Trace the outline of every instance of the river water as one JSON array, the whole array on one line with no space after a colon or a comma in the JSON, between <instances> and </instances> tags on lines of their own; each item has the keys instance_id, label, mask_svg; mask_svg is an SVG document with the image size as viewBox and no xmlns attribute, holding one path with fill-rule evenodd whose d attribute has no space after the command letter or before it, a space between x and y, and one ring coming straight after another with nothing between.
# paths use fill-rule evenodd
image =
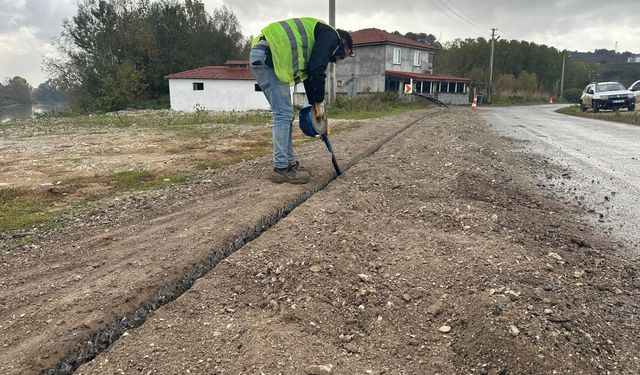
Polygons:
<instances>
[{"instance_id":1,"label":"river water","mask_svg":"<svg viewBox=\"0 0 640 375\"><path fill-rule=\"evenodd\" d=\"M61 112L67 109L66 103L62 102L56 103L39 103L31 105L20 105L8 107L0 107L0 122L5 122L14 119L27 118L32 117L36 114L57 113Z\"/></svg>"}]
</instances>

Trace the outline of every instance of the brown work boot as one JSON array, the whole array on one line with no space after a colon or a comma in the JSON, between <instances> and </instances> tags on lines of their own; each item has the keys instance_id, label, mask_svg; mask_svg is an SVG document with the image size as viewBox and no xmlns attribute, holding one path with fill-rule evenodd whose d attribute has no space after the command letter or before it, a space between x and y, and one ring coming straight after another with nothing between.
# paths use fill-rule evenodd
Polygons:
<instances>
[{"instance_id":1,"label":"brown work boot","mask_svg":"<svg viewBox=\"0 0 640 375\"><path fill-rule=\"evenodd\" d=\"M299 161L297 161L293 164L290 164L289 167L299 172L305 172L311 176L313 176L313 174L306 168L299 163Z\"/></svg>"},{"instance_id":2,"label":"brown work boot","mask_svg":"<svg viewBox=\"0 0 640 375\"><path fill-rule=\"evenodd\" d=\"M307 184L310 180L310 175L307 173L296 169L291 166L287 168L280 169L275 167L270 177L272 182L277 183L281 183L288 182L294 184Z\"/></svg>"}]
</instances>

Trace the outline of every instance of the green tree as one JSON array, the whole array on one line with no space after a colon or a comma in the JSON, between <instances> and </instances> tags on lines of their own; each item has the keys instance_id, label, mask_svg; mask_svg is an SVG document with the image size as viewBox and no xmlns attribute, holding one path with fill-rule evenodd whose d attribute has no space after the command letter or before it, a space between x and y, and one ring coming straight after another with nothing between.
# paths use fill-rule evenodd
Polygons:
<instances>
[{"instance_id":1,"label":"green tree","mask_svg":"<svg viewBox=\"0 0 640 375\"><path fill-rule=\"evenodd\" d=\"M243 37L235 14L225 6L215 10L211 17L201 0L157 0L84 0L79 6L77 14L63 23L63 32L57 47L66 58L57 60L51 58L45 62L47 72L59 82L61 87L69 90L72 108L87 111L120 109L143 101L168 95L168 84L164 78L167 74L208 65L222 65L226 60L244 57L247 40Z\"/></svg>"},{"instance_id":2,"label":"green tree","mask_svg":"<svg viewBox=\"0 0 640 375\"><path fill-rule=\"evenodd\" d=\"M422 32L419 33L409 32L403 35L399 31L394 31L393 34L406 37L406 38L431 45L439 48L443 48L441 44L436 38L433 34L429 34Z\"/></svg>"},{"instance_id":3,"label":"green tree","mask_svg":"<svg viewBox=\"0 0 640 375\"><path fill-rule=\"evenodd\" d=\"M7 81L4 85L0 84L0 105L6 105L21 104L28 105L32 103L32 97L33 89L23 77L15 76Z\"/></svg>"},{"instance_id":4,"label":"green tree","mask_svg":"<svg viewBox=\"0 0 640 375\"><path fill-rule=\"evenodd\" d=\"M48 79L48 80L42 83L36 88L35 93L35 99L39 102L58 102L66 100L66 92L56 80L52 79Z\"/></svg>"},{"instance_id":5,"label":"green tree","mask_svg":"<svg viewBox=\"0 0 640 375\"><path fill-rule=\"evenodd\" d=\"M119 64L112 64L106 67L100 77L100 86L99 99L100 107L106 110L111 111L126 108L139 101L144 94L144 90L146 86L143 82L144 73L137 69L135 65L132 61L127 60Z\"/></svg>"},{"instance_id":6,"label":"green tree","mask_svg":"<svg viewBox=\"0 0 640 375\"><path fill-rule=\"evenodd\" d=\"M494 83L497 94L518 91L532 93L536 92L542 97L557 90L561 77L563 53L552 47L524 41L510 40L499 40L495 42L494 63ZM469 77L478 83L486 85L489 79L490 41L482 38L464 40L458 39L446 44L441 52L437 54L434 63L434 70L438 73ZM567 58L565 69L565 87L580 87L589 81L589 72L583 63ZM596 76L597 70L593 70L592 75Z\"/></svg>"}]
</instances>

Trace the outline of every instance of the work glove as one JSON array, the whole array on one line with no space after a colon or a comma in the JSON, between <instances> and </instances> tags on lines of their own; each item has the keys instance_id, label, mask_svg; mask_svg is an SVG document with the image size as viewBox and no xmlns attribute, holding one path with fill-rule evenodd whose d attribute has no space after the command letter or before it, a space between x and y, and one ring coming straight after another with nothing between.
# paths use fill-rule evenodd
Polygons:
<instances>
[{"instance_id":1,"label":"work glove","mask_svg":"<svg viewBox=\"0 0 640 375\"><path fill-rule=\"evenodd\" d=\"M314 116L318 122L327 120L327 118L325 110L324 102L322 101L323 102L315 103L313 104Z\"/></svg>"},{"instance_id":2,"label":"work glove","mask_svg":"<svg viewBox=\"0 0 640 375\"><path fill-rule=\"evenodd\" d=\"M313 125L317 133L321 135L326 133L328 136L329 132L329 128L326 114L324 104L324 102L313 103L314 116L313 121Z\"/></svg>"}]
</instances>

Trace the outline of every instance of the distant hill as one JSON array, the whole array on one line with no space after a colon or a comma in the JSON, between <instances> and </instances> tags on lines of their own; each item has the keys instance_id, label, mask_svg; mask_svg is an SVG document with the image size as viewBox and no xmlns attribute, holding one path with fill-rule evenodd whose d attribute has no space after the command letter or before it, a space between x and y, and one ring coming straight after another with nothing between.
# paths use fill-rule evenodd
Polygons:
<instances>
[{"instance_id":1,"label":"distant hill","mask_svg":"<svg viewBox=\"0 0 640 375\"><path fill-rule=\"evenodd\" d=\"M585 52L571 51L568 53L572 59L578 60L590 65L600 64L615 63L627 63L627 58L637 55L631 52L624 52L620 53L613 50L601 49L597 49L593 52Z\"/></svg>"},{"instance_id":2,"label":"distant hill","mask_svg":"<svg viewBox=\"0 0 640 375\"><path fill-rule=\"evenodd\" d=\"M590 82L601 81L615 81L620 82L627 87L632 83L640 79L640 63L628 63L628 58L637 55L631 52L616 52L613 50L601 49L597 49L593 52L583 52L571 51L566 54L570 59L579 61L587 65Z\"/></svg>"}]
</instances>

